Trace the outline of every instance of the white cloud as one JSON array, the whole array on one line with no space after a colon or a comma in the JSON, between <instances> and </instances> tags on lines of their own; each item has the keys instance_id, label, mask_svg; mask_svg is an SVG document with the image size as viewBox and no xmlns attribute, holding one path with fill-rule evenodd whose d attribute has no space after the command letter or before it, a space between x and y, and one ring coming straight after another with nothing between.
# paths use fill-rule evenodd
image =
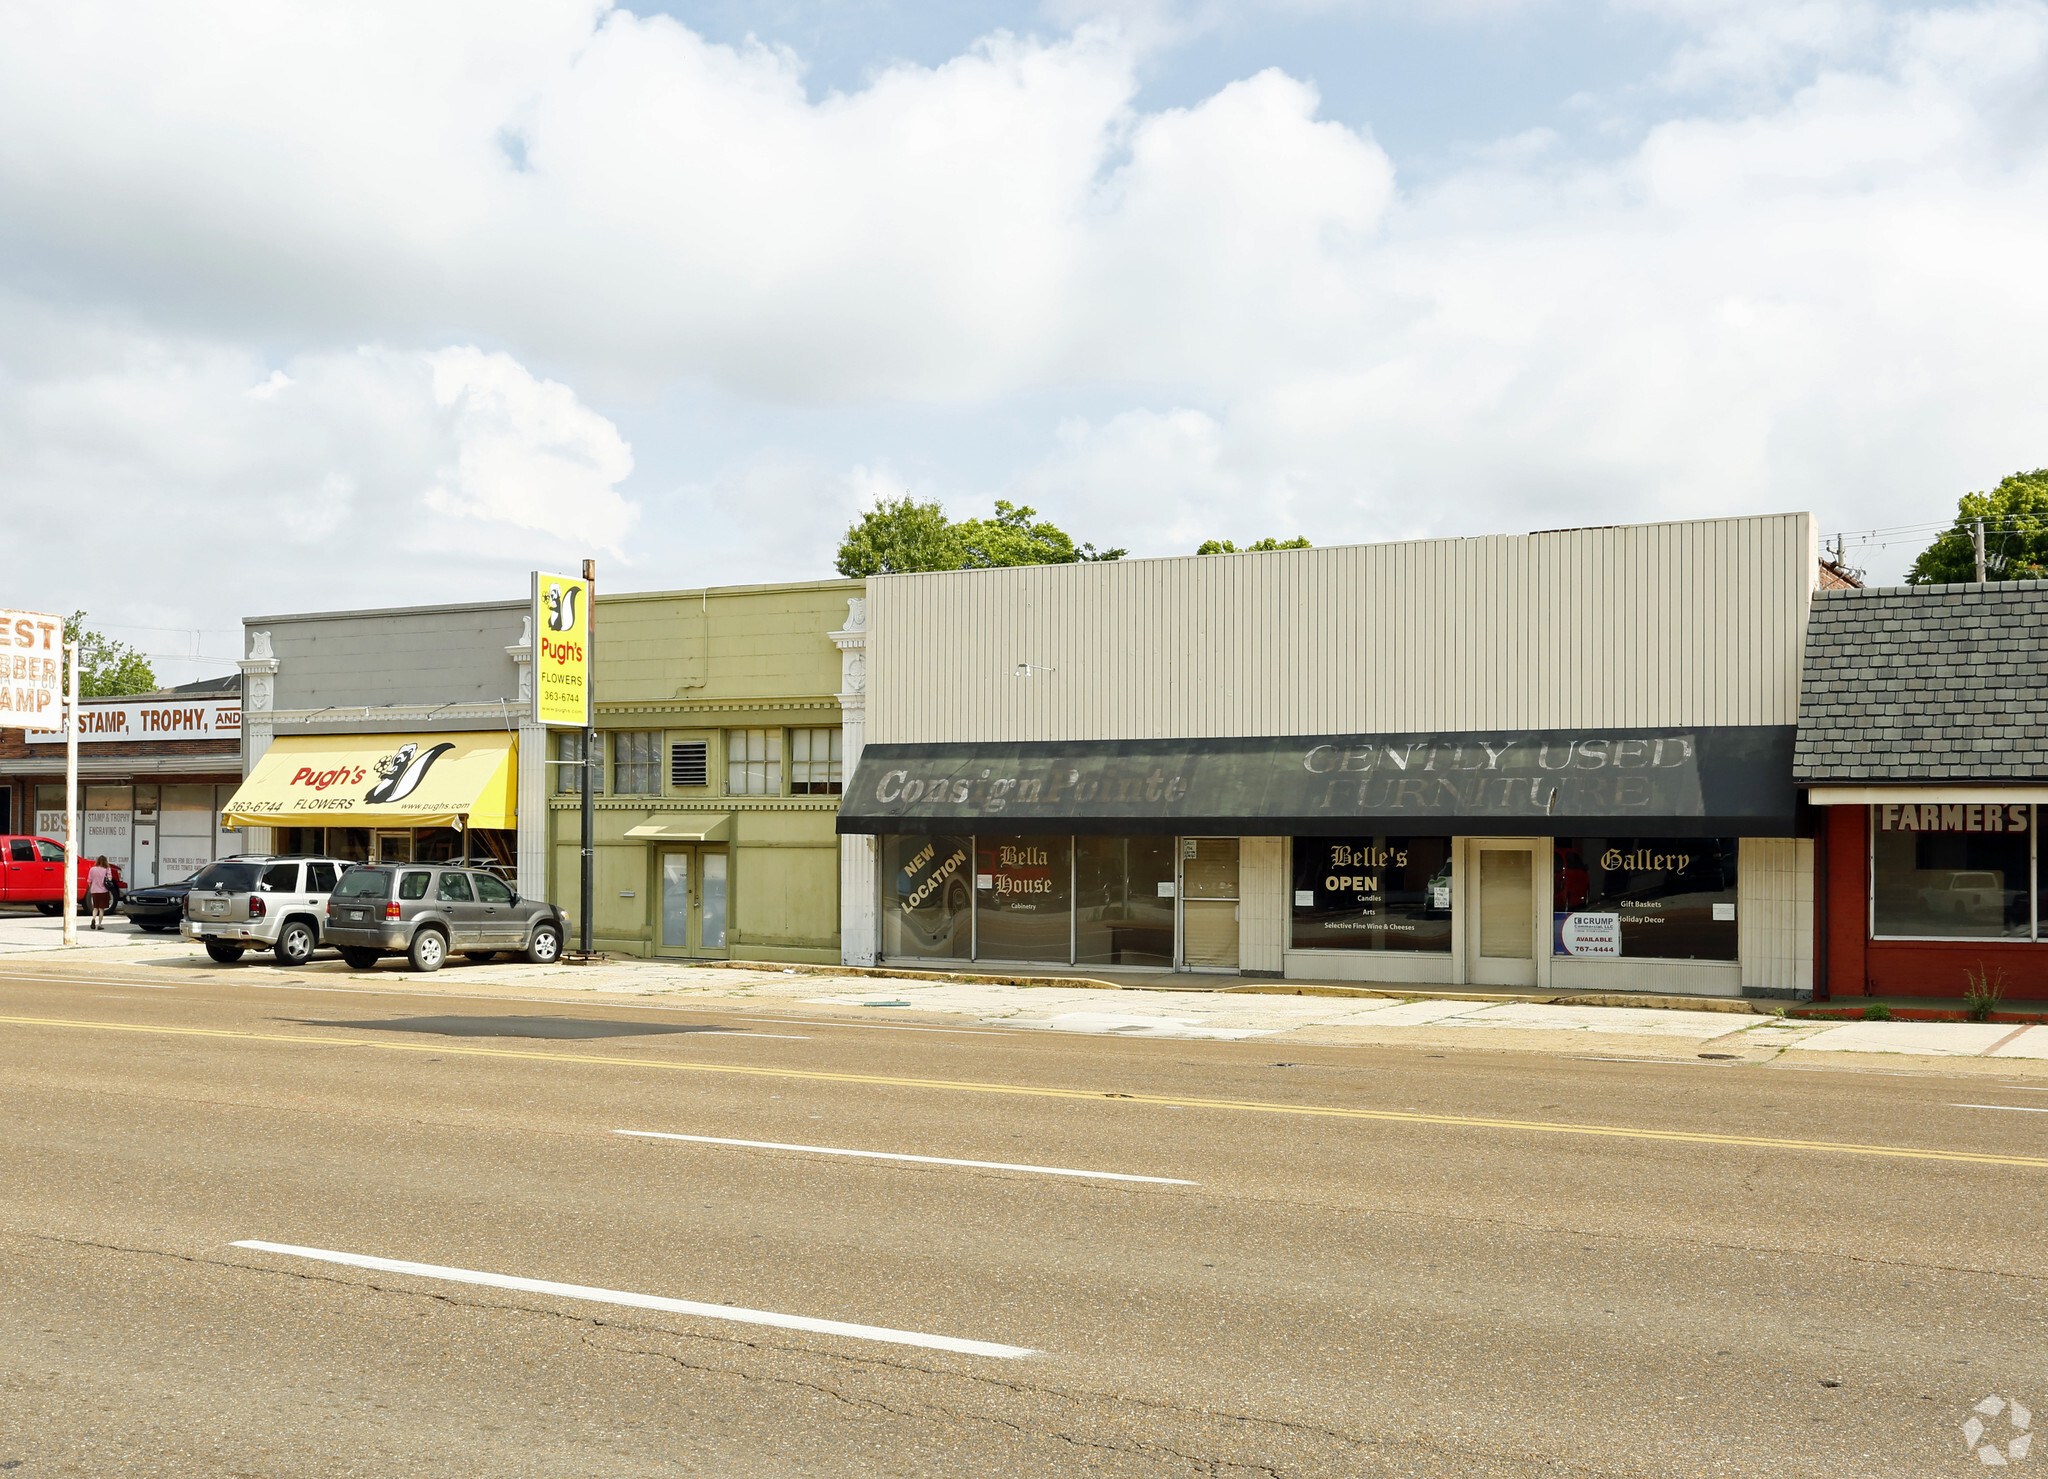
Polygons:
<instances>
[{"instance_id":1,"label":"white cloud","mask_svg":"<svg viewBox=\"0 0 2048 1479\"><path fill-rule=\"evenodd\" d=\"M1851 0L1665 5L1697 38L1627 100L1663 110L1632 147L1590 158L1542 128L1474 148L1464 163L1406 190L1371 136L1326 120L1308 83L1267 70L1171 111L1140 107L1141 31L1181 12L1139 4L1048 41L997 34L940 66L890 65L859 90L810 99L791 54L711 45L678 23L566 0L452 0L447 5L25 0L0 14L0 225L17 312L0 336L0 487L12 503L91 497L122 513L174 508L168 554L198 570L232 537L228 570L260 591L278 551L321 551L348 581L398 598L475 593L560 536L554 511L574 508L578 546L622 549L651 586L825 571L839 527L903 466L962 513L1002 490L1068 519L1078 537L1149 551L1301 531L1323 541L1812 505L1837 526L1935 514L1955 492L2043 460L2038 390L2048 361L2048 6L2033 0L1883 12ZM608 416L657 418L678 385L779 417L753 448L657 468L644 525L622 492L633 458ZM987 422L1006 431L944 467L903 407Z\"/></svg>"},{"instance_id":2,"label":"white cloud","mask_svg":"<svg viewBox=\"0 0 2048 1479\"><path fill-rule=\"evenodd\" d=\"M632 468L631 454L614 426L561 385L536 378L509 357L462 347L429 352L377 348L302 354L273 369L246 350L202 341L163 339L109 324L82 336L67 322L17 304L0 304L0 341L12 348L0 376L0 458L16 550L37 553L16 583L25 598L68 609L86 605L102 623L154 625L171 612L180 626L220 629L245 612L519 595L530 564L627 547L638 511L616 488Z\"/></svg>"}]
</instances>

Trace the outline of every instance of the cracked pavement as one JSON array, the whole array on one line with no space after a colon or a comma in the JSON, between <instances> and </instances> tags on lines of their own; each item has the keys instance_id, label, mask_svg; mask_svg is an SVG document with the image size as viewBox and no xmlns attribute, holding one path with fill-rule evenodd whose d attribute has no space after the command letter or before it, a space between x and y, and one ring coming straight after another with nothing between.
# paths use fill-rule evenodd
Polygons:
<instances>
[{"instance_id":1,"label":"cracked pavement","mask_svg":"<svg viewBox=\"0 0 2048 1479\"><path fill-rule=\"evenodd\" d=\"M1074 1035L938 1012L851 1015L843 1005L726 1000L562 999L454 971L445 984L395 977L373 996L340 972L203 974L166 991L101 959L72 973L0 962L9 1087L0 1163L0 1463L13 1475L1373 1475L1915 1475L1975 1471L1959 1426L1989 1392L2048 1407L2036 1209L2048 1162L2048 1116L1953 1108L2040 1094L1981 1058L1880 1072L1772 1048L1766 1061L1588 1057L1504 1048L1530 1033L1366 1043ZM247 1238L1024 1346L1037 1354L1005 1360L308 1261L231 1245ZM621 1136L620 1128L1185 1178L1179 1187ZM1835 1142L2021 1158L2022 1164L1841 1155ZM1624 1140L1542 1132L1575 1123L1628 1129Z\"/></svg>"}]
</instances>

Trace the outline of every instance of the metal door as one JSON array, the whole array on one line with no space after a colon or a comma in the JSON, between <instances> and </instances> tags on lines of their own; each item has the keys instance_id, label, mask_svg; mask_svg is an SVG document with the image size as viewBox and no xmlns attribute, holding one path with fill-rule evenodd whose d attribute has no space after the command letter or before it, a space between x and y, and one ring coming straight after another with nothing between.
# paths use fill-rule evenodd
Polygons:
<instances>
[{"instance_id":1,"label":"metal door","mask_svg":"<svg viewBox=\"0 0 2048 1479\"><path fill-rule=\"evenodd\" d=\"M1468 895L1467 973L1470 984L1532 988L1536 983L1536 845L1525 839L1471 840L1475 865Z\"/></svg>"}]
</instances>

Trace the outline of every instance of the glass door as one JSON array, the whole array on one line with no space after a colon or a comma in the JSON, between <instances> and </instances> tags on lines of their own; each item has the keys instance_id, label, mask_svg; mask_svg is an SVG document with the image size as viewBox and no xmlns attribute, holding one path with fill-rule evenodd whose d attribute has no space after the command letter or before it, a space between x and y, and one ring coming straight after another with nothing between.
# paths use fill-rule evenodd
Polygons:
<instances>
[{"instance_id":1,"label":"glass door","mask_svg":"<svg viewBox=\"0 0 2048 1479\"><path fill-rule=\"evenodd\" d=\"M661 876L660 947L664 952L697 956L718 956L728 954L728 854L725 848L689 847L663 850L660 856Z\"/></svg>"},{"instance_id":2,"label":"glass door","mask_svg":"<svg viewBox=\"0 0 2048 1479\"><path fill-rule=\"evenodd\" d=\"M1472 909L1467 943L1469 984L1532 988L1536 983L1535 942L1535 847L1525 839L1506 840L1475 840L1470 844L1476 853L1474 893L1476 907Z\"/></svg>"},{"instance_id":3,"label":"glass door","mask_svg":"<svg viewBox=\"0 0 2048 1479\"><path fill-rule=\"evenodd\" d=\"M1183 967L1191 971L1236 971L1239 967L1239 838L1180 838L1180 956Z\"/></svg>"},{"instance_id":4,"label":"glass door","mask_svg":"<svg viewBox=\"0 0 2048 1479\"><path fill-rule=\"evenodd\" d=\"M376 836L377 861L381 863L406 863L414 861L413 852L413 834L409 831L399 832L379 832Z\"/></svg>"}]
</instances>

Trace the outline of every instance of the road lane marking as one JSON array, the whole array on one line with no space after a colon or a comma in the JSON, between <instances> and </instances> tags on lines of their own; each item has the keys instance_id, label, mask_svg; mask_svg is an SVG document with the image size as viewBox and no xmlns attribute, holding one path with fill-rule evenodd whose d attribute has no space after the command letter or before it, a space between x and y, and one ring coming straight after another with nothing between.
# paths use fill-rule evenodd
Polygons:
<instances>
[{"instance_id":1,"label":"road lane marking","mask_svg":"<svg viewBox=\"0 0 2048 1479\"><path fill-rule=\"evenodd\" d=\"M1029 1348L774 1312L441 1266L258 1240L233 1242L234 1247L411 1276L758 1325L1004 1359L1018 1359L1038 1354Z\"/></svg>"},{"instance_id":2,"label":"road lane marking","mask_svg":"<svg viewBox=\"0 0 2048 1479\"><path fill-rule=\"evenodd\" d=\"M1952 1103L1948 1106L1977 1109L2005 1110L2017 1112L2048 1113L2048 1107L2038 1106L2021 1106L1965 1103Z\"/></svg>"},{"instance_id":3,"label":"road lane marking","mask_svg":"<svg viewBox=\"0 0 2048 1479\"><path fill-rule=\"evenodd\" d=\"M1530 1121L1345 1107L1164 1095L863 1074L836 1071L525 1050L249 1032L238 1030L9 1016L0 1016L0 1025L262 1042L291 1045L631 1068L770 1079L1082 1101L1269 1114L1755 1149L1766 1149L2048 1169L2048 1158L1976 1152L1562 1122Z\"/></svg>"},{"instance_id":4,"label":"road lane marking","mask_svg":"<svg viewBox=\"0 0 2048 1479\"><path fill-rule=\"evenodd\" d=\"M1047 1175L1169 1185L1196 1186L1201 1183L1182 1179L1012 1163L1000 1163L876 1151L825 1147L681 1134L619 1129L613 1133L624 1136L849 1157L1034 1173Z\"/></svg>"}]
</instances>

